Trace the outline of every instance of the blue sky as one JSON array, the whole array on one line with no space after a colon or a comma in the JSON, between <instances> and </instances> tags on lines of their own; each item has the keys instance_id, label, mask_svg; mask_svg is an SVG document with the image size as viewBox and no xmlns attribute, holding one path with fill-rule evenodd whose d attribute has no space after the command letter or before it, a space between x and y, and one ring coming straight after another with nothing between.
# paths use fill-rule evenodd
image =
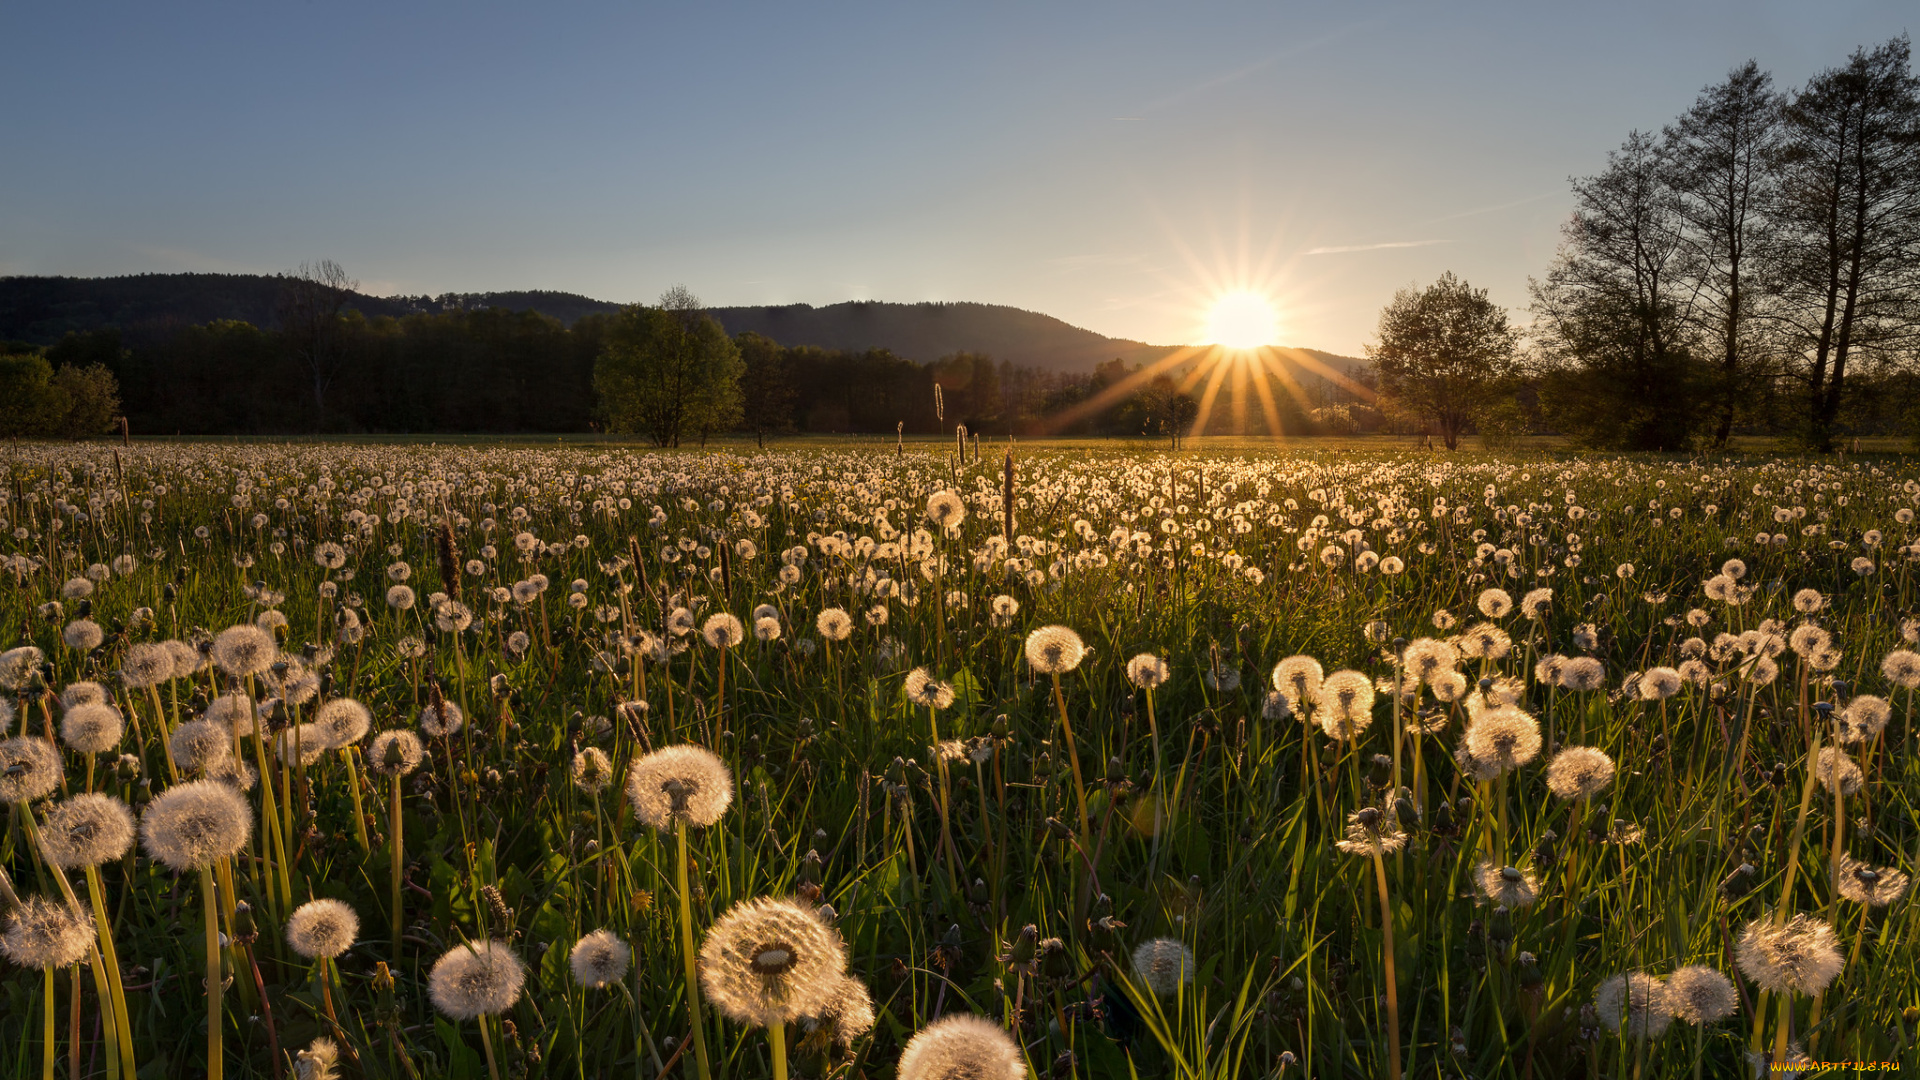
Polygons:
<instances>
[{"instance_id":1,"label":"blue sky","mask_svg":"<svg viewBox=\"0 0 1920 1080\"><path fill-rule=\"evenodd\" d=\"M0 6L0 147L0 273L273 272L328 256L377 293L553 288L619 301L649 300L679 282L711 304L977 299L1042 311L1109 335L1169 344L1199 340L1205 310L1220 291L1248 287L1274 299L1283 343L1358 354L1394 289L1453 270L1517 311L1550 258L1570 202L1566 178L1595 171L1631 128L1659 128L1734 65L1753 56L1785 87L1920 22L1911 3L1260 3L484 4L308 2L106 4L19 2Z\"/></svg>"}]
</instances>

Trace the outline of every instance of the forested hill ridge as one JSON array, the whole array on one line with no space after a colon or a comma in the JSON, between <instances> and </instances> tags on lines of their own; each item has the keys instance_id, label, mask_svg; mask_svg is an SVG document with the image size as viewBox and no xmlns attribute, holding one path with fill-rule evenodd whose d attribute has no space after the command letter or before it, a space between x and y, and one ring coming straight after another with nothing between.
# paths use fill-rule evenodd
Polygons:
<instances>
[{"instance_id":1,"label":"forested hill ridge","mask_svg":"<svg viewBox=\"0 0 1920 1080\"><path fill-rule=\"evenodd\" d=\"M901 303L855 301L828 305L733 306L708 309L731 335L751 331L786 345L858 352L882 347L905 359L926 363L959 352L983 353L1019 366L1059 372L1085 372L1117 358L1132 367L1161 359L1178 348L1107 337L1039 313L1002 305L975 303ZM115 328L132 338L225 320L238 320L269 331L277 327L276 305L285 280L277 275L191 274L146 274L99 278L0 276L0 339L50 346L69 333ZM559 291L527 291L380 297L355 292L347 305L369 319L490 308L539 312L570 327L583 316L618 311L620 304ZM1298 350L1340 371L1352 368L1358 361L1312 350Z\"/></svg>"}]
</instances>

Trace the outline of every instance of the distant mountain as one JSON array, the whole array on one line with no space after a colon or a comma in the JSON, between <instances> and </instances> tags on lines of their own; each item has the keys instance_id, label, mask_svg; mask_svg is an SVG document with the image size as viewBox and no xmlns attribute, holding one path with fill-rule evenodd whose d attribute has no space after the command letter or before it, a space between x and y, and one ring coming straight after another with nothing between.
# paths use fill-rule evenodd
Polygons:
<instances>
[{"instance_id":1,"label":"distant mountain","mask_svg":"<svg viewBox=\"0 0 1920 1080\"><path fill-rule=\"evenodd\" d=\"M854 351L881 348L922 363L961 351L983 353L1021 365L1057 371L1085 371L1117 357L1130 365L1148 363L1178 352L1178 348L1107 337L1039 313L1001 305L973 303L895 303L859 301L816 307L808 305L721 307L709 310L732 335L753 330L782 344ZM220 320L238 320L269 328L276 323L275 304L282 283L277 276L216 274L143 274L108 278L0 276L0 339L51 345L67 333L116 327L137 337ZM565 292L531 291L380 297L356 294L350 305L368 318L494 307L541 312L570 326L584 316L617 311L621 305ZM1293 350L1343 373L1364 364L1360 361L1313 350Z\"/></svg>"}]
</instances>

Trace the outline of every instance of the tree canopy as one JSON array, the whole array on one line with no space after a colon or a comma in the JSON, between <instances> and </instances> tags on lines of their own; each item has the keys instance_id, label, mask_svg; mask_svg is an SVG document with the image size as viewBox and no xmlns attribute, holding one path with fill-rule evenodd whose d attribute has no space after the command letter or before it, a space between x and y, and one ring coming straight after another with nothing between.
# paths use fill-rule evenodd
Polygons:
<instances>
[{"instance_id":1,"label":"tree canopy","mask_svg":"<svg viewBox=\"0 0 1920 1080\"><path fill-rule=\"evenodd\" d=\"M1477 290L1447 271L1431 287L1401 289L1381 313L1377 343L1366 347L1380 374L1381 391L1432 422L1449 450L1457 448L1460 435L1500 383L1515 372L1516 337L1503 308L1489 300L1487 290Z\"/></svg>"},{"instance_id":2,"label":"tree canopy","mask_svg":"<svg viewBox=\"0 0 1920 1080\"><path fill-rule=\"evenodd\" d=\"M610 430L643 433L659 446L677 448L686 437L701 437L728 430L742 417L741 377L747 369L734 342L683 286L664 293L658 306L631 305L614 317L595 367L594 382Z\"/></svg>"}]
</instances>

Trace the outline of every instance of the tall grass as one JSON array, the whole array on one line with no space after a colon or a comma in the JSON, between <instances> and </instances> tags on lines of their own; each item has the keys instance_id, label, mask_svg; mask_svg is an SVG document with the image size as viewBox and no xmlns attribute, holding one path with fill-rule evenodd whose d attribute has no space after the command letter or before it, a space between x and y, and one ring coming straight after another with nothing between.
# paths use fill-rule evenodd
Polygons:
<instances>
[{"instance_id":1,"label":"tall grass","mask_svg":"<svg viewBox=\"0 0 1920 1080\"><path fill-rule=\"evenodd\" d=\"M773 1076L772 1042L798 1075L890 1076L907 1039L939 1015L975 1011L1015 1033L1034 1074L1179 1078L1685 1076L1752 1076L1748 1047L1915 1067L1920 945L1907 898L1873 909L1837 897L1836 853L1900 874L1920 856L1910 690L1881 674L1881 659L1907 641L1920 470L1898 461L1733 460L1036 450L1021 454L1008 523L1005 470L920 451L638 454L604 448L158 445L14 448L5 492L0 645L41 649L45 668L9 674L14 736L53 733L63 687L97 679L131 720L120 760L65 753L61 797L93 785L139 807L175 781L170 734L230 689L270 703L269 732L222 767L252 773L256 835L220 881L182 879L135 849L89 876L123 979L128 1044L144 1075L205 1075L212 1045L229 1076L286 1076L317 1037L335 1040L348 1076L504 1076ZM773 894L827 905L877 1013L872 1030L839 1047L824 1020L764 1036L701 1008L687 960L701 933L736 902ZM1554 590L1544 618L1498 617L1512 650L1464 662L1468 688L1508 696L1554 739L1532 762L1484 779L1456 755L1470 704L1394 694L1398 640L1459 634L1491 587ZM1740 1016L1697 1032L1677 1024L1642 1047L1605 1035L1592 996L1607 976L1690 964L1726 971L1742 988ZM466 718L406 777L371 776L348 754L276 755L279 735L335 696L362 701L380 729L415 726L423 706L457 705ZM675 834L642 827L620 791L637 755L682 742L719 753L738 788L724 819ZM1743 925L1782 912L1831 916L1847 964L1822 996L1760 999L1730 954ZM198 639L280 612L281 666L235 688L213 668L133 691L116 674L135 643ZM1346 741L1266 707L1271 668L1295 653L1381 682L1371 725ZM507 940L528 965L526 993L474 1027L435 1013L426 971L453 946ZM331 1014L279 920L318 895L352 904L367 935L338 959ZM4 967L0 1072L31 1076L54 1010L40 972ZM1888 698L1894 717L1878 739L1844 748L1865 773L1859 792L1815 795L1810 765L1852 698ZM1610 788L1571 804L1548 795L1544 764L1565 744L1596 746L1619 765ZM1779 678L1762 681L1753 652L1711 646L1764 623L1782 636L1809 621L1830 631L1837 656L1778 653ZM634 946L632 976L606 989L576 985L566 959L576 940L603 927ZM93 1077L118 1061L114 1008L83 994L78 1028L55 1033ZM1161 997L1131 969L1132 947L1158 936L1183 941L1196 956L1191 985ZM1070 626L1093 651L1071 672L1037 674L1022 655L1028 631ZM16 812L0 857L19 892L58 895ZM1404 851L1355 859L1333 847L1366 808L1408 835ZM1599 658L1606 687L1585 693L1541 683L1534 664L1548 654ZM1475 888L1483 858L1535 875L1538 897L1508 908ZM569 767L585 746L604 749L615 771L604 796L573 784ZM916 666L952 686L955 702L936 716L902 689ZM956 490L969 511L957 530L928 531L928 495ZM1148 697L1126 680L1127 657L1161 655L1172 675ZM747 641L716 650L693 628L722 611L746 623ZM1700 661L1673 697L1646 699L1639 673ZM822 641L814 619L829 606L852 614L850 638ZM457 594L472 623L447 631L430 594ZM83 616L104 631L97 648L70 648L62 631ZM1714 600L1704 584L1737 556L1747 570ZM207 999L206 968L226 972L225 1010ZM404 575L418 602L390 608L386 590ZM752 636L759 605L779 621L777 640ZM343 546L337 569L315 560L326 542Z\"/></svg>"}]
</instances>

